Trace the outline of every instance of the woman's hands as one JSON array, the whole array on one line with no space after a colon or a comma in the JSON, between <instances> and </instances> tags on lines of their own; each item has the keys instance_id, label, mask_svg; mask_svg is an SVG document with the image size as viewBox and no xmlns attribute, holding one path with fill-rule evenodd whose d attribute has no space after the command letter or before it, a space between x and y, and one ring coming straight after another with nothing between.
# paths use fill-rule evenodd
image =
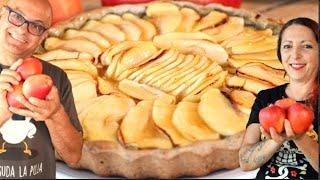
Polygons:
<instances>
[{"instance_id":1,"label":"woman's hands","mask_svg":"<svg viewBox=\"0 0 320 180\"><path fill-rule=\"evenodd\" d=\"M278 134L275 129L271 127L270 130L270 134L266 132L263 128L263 127L260 126L260 130L263 136L264 135L266 138L274 140L275 142L279 144L283 144L286 141L291 140L295 140L300 138L303 134L296 134L294 133L290 123L289 120L285 119L284 124L284 126L285 132L281 134ZM313 129L313 125L311 125L308 130L312 130Z\"/></svg>"}]
</instances>

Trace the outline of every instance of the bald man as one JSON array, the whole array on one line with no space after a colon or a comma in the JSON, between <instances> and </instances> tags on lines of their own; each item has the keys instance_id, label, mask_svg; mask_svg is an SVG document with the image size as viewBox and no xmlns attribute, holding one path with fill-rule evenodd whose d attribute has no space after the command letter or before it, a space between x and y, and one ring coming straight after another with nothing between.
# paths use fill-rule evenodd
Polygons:
<instances>
[{"instance_id":1,"label":"bald man","mask_svg":"<svg viewBox=\"0 0 320 180\"><path fill-rule=\"evenodd\" d=\"M13 85L17 85L21 78L14 70L21 64L21 58L31 57L37 46L49 35L47 31L51 24L52 14L51 6L47 0L9 0L1 7L0 14L0 121L0 179L7 178L55 178L55 151L69 166L75 166L81 157L82 143L82 129L78 120L73 98L71 86L66 74L59 68L43 61L42 62L44 74L50 75L54 82L54 86L45 100L41 100L34 98L26 99L23 97L16 98L27 108L21 109L9 107L6 98L7 93L13 91ZM30 116L30 123L28 120Z\"/></svg>"}]
</instances>

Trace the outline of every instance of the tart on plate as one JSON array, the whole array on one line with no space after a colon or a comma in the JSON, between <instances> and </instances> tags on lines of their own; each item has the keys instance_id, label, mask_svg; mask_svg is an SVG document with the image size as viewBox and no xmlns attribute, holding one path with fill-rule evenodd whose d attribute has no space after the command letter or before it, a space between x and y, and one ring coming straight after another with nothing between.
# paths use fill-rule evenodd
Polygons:
<instances>
[{"instance_id":1,"label":"tart on plate","mask_svg":"<svg viewBox=\"0 0 320 180\"><path fill-rule=\"evenodd\" d=\"M258 92L287 82L282 66L276 55L277 36L281 23L244 10L231 8L216 4L202 6L187 2L156 1L152 3L106 7L88 12L56 25L50 29L48 37L35 56L62 68L67 74L71 82L78 115L84 131L84 144L82 158L75 168L88 169L101 176L121 176L129 178L173 178L183 176L203 176L220 169L234 169L239 167L238 153L253 103Z\"/></svg>"}]
</instances>

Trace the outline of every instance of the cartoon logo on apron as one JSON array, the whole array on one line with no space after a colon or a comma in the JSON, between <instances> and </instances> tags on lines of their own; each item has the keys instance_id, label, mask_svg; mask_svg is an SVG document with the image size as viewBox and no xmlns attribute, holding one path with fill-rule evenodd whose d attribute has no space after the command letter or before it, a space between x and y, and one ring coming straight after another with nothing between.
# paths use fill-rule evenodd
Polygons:
<instances>
[{"instance_id":1,"label":"cartoon logo on apron","mask_svg":"<svg viewBox=\"0 0 320 180\"><path fill-rule=\"evenodd\" d=\"M11 144L19 144L23 143L25 148L23 152L24 153L30 156L32 155L32 151L28 148L28 144L24 141L27 137L28 138L32 139L36 133L37 130L34 124L30 122L31 118L29 117L25 117L25 120L14 120L11 118L3 124L1 128L0 129L0 133L2 137L5 142L3 142L0 150L0 154L7 152L7 149L5 149L5 145L6 143Z\"/></svg>"},{"instance_id":2,"label":"cartoon logo on apron","mask_svg":"<svg viewBox=\"0 0 320 180\"><path fill-rule=\"evenodd\" d=\"M279 150L276 157L272 160L274 161L275 159L275 166L279 167L277 173L279 174L275 177L272 177L268 175L267 176L268 172L266 172L266 176L265 179L286 179L290 178L289 175L292 174L290 175L297 174L293 177L297 177L301 175L305 175L307 171L307 160L304 156L304 158L299 158L296 156L303 156L303 153L296 148L294 148L290 145L289 141L285 141ZM294 172L288 168L295 168Z\"/></svg>"}]
</instances>

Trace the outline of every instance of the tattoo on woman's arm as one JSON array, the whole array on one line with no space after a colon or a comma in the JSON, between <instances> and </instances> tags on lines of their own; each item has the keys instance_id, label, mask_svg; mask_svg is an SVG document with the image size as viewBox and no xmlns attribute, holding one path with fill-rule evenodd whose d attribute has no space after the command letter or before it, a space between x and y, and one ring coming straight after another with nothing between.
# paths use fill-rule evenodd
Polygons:
<instances>
[{"instance_id":1,"label":"tattoo on woman's arm","mask_svg":"<svg viewBox=\"0 0 320 180\"><path fill-rule=\"evenodd\" d=\"M240 160L246 163L249 163L249 159L254 152L258 152L262 150L263 147L266 142L267 141L262 141L260 142L255 144L251 147L247 147L244 152L242 156L241 158L240 156ZM265 161L266 157L262 156L257 156L257 157L253 159L253 162L257 163L258 164L259 164Z\"/></svg>"}]
</instances>

